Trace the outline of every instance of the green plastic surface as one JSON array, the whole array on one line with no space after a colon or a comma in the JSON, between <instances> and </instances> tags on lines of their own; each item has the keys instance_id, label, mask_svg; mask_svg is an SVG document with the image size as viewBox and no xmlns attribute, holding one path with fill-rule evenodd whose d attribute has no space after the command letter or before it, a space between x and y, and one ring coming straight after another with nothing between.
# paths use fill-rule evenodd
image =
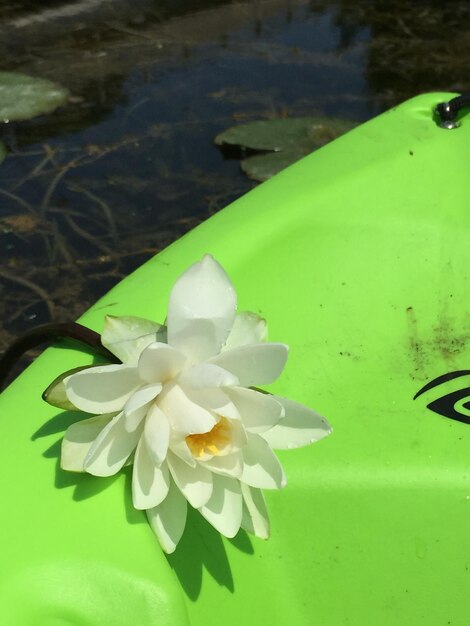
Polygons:
<instances>
[{"instance_id":1,"label":"green plastic surface","mask_svg":"<svg viewBox=\"0 0 470 626\"><path fill-rule=\"evenodd\" d=\"M267 543L242 533L232 540L224 540L197 514L191 514L176 554L165 557L142 513L131 508L129 470L111 479L65 473L58 468L59 441L65 429L77 416L59 412L41 401L41 392L61 371L90 362L90 357L74 349L50 348L0 397L0 495L0 620L6 626L182 626L239 625L468 626L470 611L470 425L443 417L425 407L431 399L468 385L468 376L445 383L413 400L413 396L429 380L452 371L470 368L470 179L469 172L470 114L455 131L440 129L432 119L433 106L451 95L429 94L414 99L361 126L298 163L234 203L147 263L103 298L83 318L83 323L101 332L104 315L137 315L163 321L170 287L181 272L208 251L223 264L238 291L240 310L253 310L267 317L271 340L287 342L291 349L287 368L272 390L315 408L329 418L335 433L314 446L279 453L289 481L283 492L266 492L273 534Z\"/></svg>"}]
</instances>

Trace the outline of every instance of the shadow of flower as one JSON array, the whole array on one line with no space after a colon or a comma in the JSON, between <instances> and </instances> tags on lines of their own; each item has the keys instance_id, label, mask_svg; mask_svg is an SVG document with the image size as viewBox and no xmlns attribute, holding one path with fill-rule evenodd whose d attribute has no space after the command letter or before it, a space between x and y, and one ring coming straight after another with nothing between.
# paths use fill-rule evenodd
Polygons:
<instances>
[{"instance_id":1,"label":"shadow of flower","mask_svg":"<svg viewBox=\"0 0 470 626\"><path fill-rule=\"evenodd\" d=\"M221 535L211 526L204 519L197 511L188 506L188 516L183 536L175 552L167 557L168 561L175 572L185 592L191 600L196 600L200 593L202 584L202 575L204 566L219 585L226 587L229 591L234 592L234 583L230 566ZM191 566L187 567L189 562Z\"/></svg>"},{"instance_id":2,"label":"shadow of flower","mask_svg":"<svg viewBox=\"0 0 470 626\"><path fill-rule=\"evenodd\" d=\"M89 416L79 411L62 411L46 422L37 430L33 434L31 438L33 441L53 434L64 433L69 426Z\"/></svg>"},{"instance_id":3,"label":"shadow of flower","mask_svg":"<svg viewBox=\"0 0 470 626\"><path fill-rule=\"evenodd\" d=\"M125 477L123 485L123 496L127 521L131 523L147 523L145 513L134 508L132 502L132 491L131 487L132 471L130 467L125 468L120 472L110 477L99 477L86 473L72 472L63 470L60 466L60 460L62 437L51 445L42 453L45 458L56 458L54 486L59 489L74 487L73 496L74 501L82 501L103 492L120 479L121 472ZM72 424L88 417L85 413L74 411L63 411L52 418L40 427L32 436L33 441L53 434L62 433Z\"/></svg>"},{"instance_id":4,"label":"shadow of flower","mask_svg":"<svg viewBox=\"0 0 470 626\"><path fill-rule=\"evenodd\" d=\"M222 536L195 510L188 506L188 516L185 530L182 538L175 552L167 557L169 564L175 572L184 591L191 600L196 600L201 592L203 572L204 568L220 586L224 586L233 594L235 587L232 572ZM240 530L236 537L228 541L236 548L248 554L254 554L254 549L249 537L245 531ZM192 567L187 567L189 562Z\"/></svg>"},{"instance_id":5,"label":"shadow of flower","mask_svg":"<svg viewBox=\"0 0 470 626\"><path fill-rule=\"evenodd\" d=\"M235 537L228 540L232 545L242 552L250 555L255 553L253 545L248 534L244 531L240 530Z\"/></svg>"},{"instance_id":6,"label":"shadow of flower","mask_svg":"<svg viewBox=\"0 0 470 626\"><path fill-rule=\"evenodd\" d=\"M188 505L188 516L184 533L175 553L167 556L169 564L176 574L184 591L191 600L196 600L201 592L204 567L210 576L220 585L225 587L233 594L235 587L231 569L222 536L198 512ZM132 501L132 466L125 467L121 472L109 477L98 477L85 473L64 471L60 466L62 436L43 452L43 457L56 459L55 478L55 487L61 489L73 487L73 500L80 501L97 495L110 487L124 474L123 489L123 497L127 521L132 524L148 523L145 512L134 508ZM89 416L77 411L63 411L52 418L40 427L32 436L32 441L55 434L64 432L72 424ZM236 537L229 540L234 547L247 554L254 554L254 549L247 532L240 530Z\"/></svg>"}]
</instances>

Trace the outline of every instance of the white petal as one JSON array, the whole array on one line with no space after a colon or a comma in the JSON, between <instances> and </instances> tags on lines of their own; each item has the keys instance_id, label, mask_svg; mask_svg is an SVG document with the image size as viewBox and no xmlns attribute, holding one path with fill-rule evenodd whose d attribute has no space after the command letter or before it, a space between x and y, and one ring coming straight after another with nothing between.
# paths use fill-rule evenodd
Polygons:
<instances>
[{"instance_id":1,"label":"white petal","mask_svg":"<svg viewBox=\"0 0 470 626\"><path fill-rule=\"evenodd\" d=\"M150 409L148 413L144 428L144 436L148 449L149 454L154 464L158 466L162 464L166 457L170 439L170 426L166 416L157 405L153 405Z\"/></svg>"},{"instance_id":2,"label":"white petal","mask_svg":"<svg viewBox=\"0 0 470 626\"><path fill-rule=\"evenodd\" d=\"M289 449L304 446L315 442L325 437L331 433L332 429L326 419L322 417L314 411L303 405L287 399L276 396L273 396L284 406L285 412L285 416L270 430L263 432L261 436L265 439L272 448L277 449Z\"/></svg>"},{"instance_id":3,"label":"white petal","mask_svg":"<svg viewBox=\"0 0 470 626\"><path fill-rule=\"evenodd\" d=\"M158 341L166 342L166 327L151 321L137 317L127 316L116 317L107 315L105 319L105 323L101 339L102 344L123 362L127 364L136 365L139 357L143 350L151 343Z\"/></svg>"},{"instance_id":4,"label":"white petal","mask_svg":"<svg viewBox=\"0 0 470 626\"><path fill-rule=\"evenodd\" d=\"M238 313L235 319L232 328L225 344L221 350L224 351L245 345L260 343L267 341L267 325L266 320L252 312L246 311Z\"/></svg>"},{"instance_id":5,"label":"white petal","mask_svg":"<svg viewBox=\"0 0 470 626\"><path fill-rule=\"evenodd\" d=\"M254 487L272 489L279 489L285 486L286 482L285 476L281 465L278 459L265 440L259 435L247 433L248 443L243 449L244 465L243 473L240 480L245 483Z\"/></svg>"},{"instance_id":6,"label":"white petal","mask_svg":"<svg viewBox=\"0 0 470 626\"><path fill-rule=\"evenodd\" d=\"M210 387L221 387L239 385L238 377L216 365L207 363L201 363L187 369L179 376L179 383L186 387L191 387L195 389L202 389Z\"/></svg>"},{"instance_id":7,"label":"white petal","mask_svg":"<svg viewBox=\"0 0 470 626\"><path fill-rule=\"evenodd\" d=\"M133 432L141 420L146 416L151 403L163 389L161 383L151 383L153 384L146 385L137 390L128 400L124 408L126 426L126 430Z\"/></svg>"},{"instance_id":8,"label":"white petal","mask_svg":"<svg viewBox=\"0 0 470 626\"><path fill-rule=\"evenodd\" d=\"M248 441L247 437L247 433L241 420L229 420L230 425L231 437L231 446L233 451L237 451L241 449L247 445Z\"/></svg>"},{"instance_id":9,"label":"white petal","mask_svg":"<svg viewBox=\"0 0 470 626\"><path fill-rule=\"evenodd\" d=\"M187 504L186 500L174 483L172 483L167 496L163 502L157 506L146 511L149 522L152 529L155 533L162 548L168 554L173 553L183 533L186 521L187 509Z\"/></svg>"},{"instance_id":10,"label":"white petal","mask_svg":"<svg viewBox=\"0 0 470 626\"><path fill-rule=\"evenodd\" d=\"M188 465L194 468L197 464L184 438L179 433L171 432L170 439L170 448L172 452Z\"/></svg>"},{"instance_id":11,"label":"white petal","mask_svg":"<svg viewBox=\"0 0 470 626\"><path fill-rule=\"evenodd\" d=\"M241 477L243 468L243 459L241 451L236 452L225 456L215 456L208 460L203 462L203 465L212 472L222 475L238 479Z\"/></svg>"},{"instance_id":12,"label":"white petal","mask_svg":"<svg viewBox=\"0 0 470 626\"><path fill-rule=\"evenodd\" d=\"M215 415L197 404L190 399L179 385L167 385L157 400L157 404L166 415L172 428L186 435L209 432L217 422Z\"/></svg>"},{"instance_id":13,"label":"white petal","mask_svg":"<svg viewBox=\"0 0 470 626\"><path fill-rule=\"evenodd\" d=\"M268 539L270 532L270 527L267 509L264 497L262 491L242 483L241 488L243 499L243 508L242 521L241 525L243 529L252 534L263 539Z\"/></svg>"},{"instance_id":14,"label":"white petal","mask_svg":"<svg viewBox=\"0 0 470 626\"><path fill-rule=\"evenodd\" d=\"M276 400L273 396L249 389L238 387L226 389L226 393L232 400L237 408L244 426L248 432L260 433L269 429L279 422L284 413L284 409L281 403Z\"/></svg>"},{"instance_id":15,"label":"white petal","mask_svg":"<svg viewBox=\"0 0 470 626\"><path fill-rule=\"evenodd\" d=\"M160 467L156 467L148 452L145 440L142 436L137 447L133 466L132 481L133 504L136 509L147 509L155 507L165 499L168 493L170 482L168 467L165 463Z\"/></svg>"},{"instance_id":16,"label":"white petal","mask_svg":"<svg viewBox=\"0 0 470 626\"><path fill-rule=\"evenodd\" d=\"M213 474L209 471L200 464L196 464L195 468L190 467L176 456L170 452L167 459L168 465L172 476L177 486L191 505L195 508L201 507L208 501L212 493Z\"/></svg>"},{"instance_id":17,"label":"white petal","mask_svg":"<svg viewBox=\"0 0 470 626\"><path fill-rule=\"evenodd\" d=\"M136 447L143 429L143 423L132 433L128 432L125 427L125 422L124 413L121 413L114 417L111 421L101 432L95 440L85 458L84 465L84 469L89 473L98 476L109 476L114 474L122 468L130 455Z\"/></svg>"},{"instance_id":18,"label":"white petal","mask_svg":"<svg viewBox=\"0 0 470 626\"><path fill-rule=\"evenodd\" d=\"M68 399L79 409L85 412L100 414L121 411L127 401L137 388L142 384L136 367L125 365L105 365L90 368L71 375L64 382Z\"/></svg>"},{"instance_id":19,"label":"white petal","mask_svg":"<svg viewBox=\"0 0 470 626\"><path fill-rule=\"evenodd\" d=\"M191 266L176 282L171 292L169 300L167 321L168 331L168 343L185 353L194 362L200 362L218 353L226 340L234 321L236 308L236 295L233 287L223 268L209 255L205 255L201 261Z\"/></svg>"},{"instance_id":20,"label":"white petal","mask_svg":"<svg viewBox=\"0 0 470 626\"><path fill-rule=\"evenodd\" d=\"M242 516L242 500L240 484L237 480L222 476L213 475L213 493L209 501L204 506L199 509L201 513L213 527L226 537L230 538L235 536L240 528Z\"/></svg>"},{"instance_id":21,"label":"white petal","mask_svg":"<svg viewBox=\"0 0 470 626\"><path fill-rule=\"evenodd\" d=\"M185 387L184 390L188 398L200 406L216 414L216 415L225 417L229 419L240 419L240 415L236 407L224 391L220 388L196 389Z\"/></svg>"},{"instance_id":22,"label":"white petal","mask_svg":"<svg viewBox=\"0 0 470 626\"><path fill-rule=\"evenodd\" d=\"M220 354L210 359L209 362L217 365L237 376L240 385L246 387L257 385L262 385L271 383L277 379L284 368L288 354L288 348L286 345L277 343L260 343L247 346L243 346Z\"/></svg>"},{"instance_id":23,"label":"white petal","mask_svg":"<svg viewBox=\"0 0 470 626\"><path fill-rule=\"evenodd\" d=\"M106 425L111 421L115 414L106 414L92 417L72 424L67 430L62 441L60 465L62 469L69 471L84 472L84 460L93 442Z\"/></svg>"},{"instance_id":24,"label":"white petal","mask_svg":"<svg viewBox=\"0 0 470 626\"><path fill-rule=\"evenodd\" d=\"M142 353L139 359L138 364L139 374L142 379L148 382L166 382L176 376L182 369L186 361L186 357L180 352L171 346L164 343L151 343Z\"/></svg>"},{"instance_id":25,"label":"white petal","mask_svg":"<svg viewBox=\"0 0 470 626\"><path fill-rule=\"evenodd\" d=\"M152 383L140 387L131 397L126 404L124 410L125 414L130 414L137 409L142 407L155 399L162 389L162 383Z\"/></svg>"}]
</instances>

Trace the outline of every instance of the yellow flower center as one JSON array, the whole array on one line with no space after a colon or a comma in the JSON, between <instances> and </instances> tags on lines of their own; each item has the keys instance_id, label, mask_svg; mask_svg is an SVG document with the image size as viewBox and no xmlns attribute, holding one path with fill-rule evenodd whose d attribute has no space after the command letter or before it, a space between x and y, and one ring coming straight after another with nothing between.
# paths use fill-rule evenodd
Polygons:
<instances>
[{"instance_id":1,"label":"yellow flower center","mask_svg":"<svg viewBox=\"0 0 470 626\"><path fill-rule=\"evenodd\" d=\"M208 432L205 433L189 435L185 437L186 442L192 454L196 458L201 458L208 454L216 456L220 454L222 450L230 441L231 437L230 426L228 421L225 417L221 417L220 421Z\"/></svg>"}]
</instances>

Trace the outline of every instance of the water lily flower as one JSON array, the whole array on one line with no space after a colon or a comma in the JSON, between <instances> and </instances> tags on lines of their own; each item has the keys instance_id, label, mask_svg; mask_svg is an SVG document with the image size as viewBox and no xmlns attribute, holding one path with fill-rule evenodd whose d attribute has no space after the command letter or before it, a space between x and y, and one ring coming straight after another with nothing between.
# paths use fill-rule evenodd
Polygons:
<instances>
[{"instance_id":1,"label":"water lily flower","mask_svg":"<svg viewBox=\"0 0 470 626\"><path fill-rule=\"evenodd\" d=\"M287 482L281 465L273 450L299 447L321 439L332 431L327 421L312 410L298 403L263 392L257 387L274 382L283 371L289 350L285 344L267 342L267 322L252 312L238 312L234 288L224 270L209 254L186 271L175 283L170 293L166 326L134 317L107 317L101 342L123 363L83 368L64 375L49 388L45 399L55 404L93 414L67 428L62 445L61 468L71 471L84 471L97 476L110 476L132 462L132 495L134 508L146 510L148 519L163 549L169 553L175 549L184 531L188 503L199 511L213 527L226 537L232 537L242 528L262 538L269 536L269 521L262 489L281 489Z\"/></svg>"}]
</instances>

